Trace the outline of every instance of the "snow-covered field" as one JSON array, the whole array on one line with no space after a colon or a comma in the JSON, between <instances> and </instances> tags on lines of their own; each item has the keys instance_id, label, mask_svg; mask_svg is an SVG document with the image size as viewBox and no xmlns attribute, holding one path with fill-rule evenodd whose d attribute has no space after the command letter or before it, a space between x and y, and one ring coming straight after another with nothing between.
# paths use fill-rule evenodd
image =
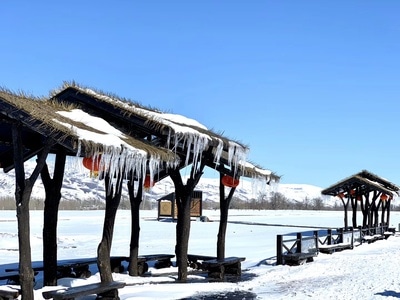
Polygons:
<instances>
[{"instance_id":1,"label":"snow-covered field","mask_svg":"<svg viewBox=\"0 0 400 300\"><path fill-rule=\"evenodd\" d=\"M225 282L208 282L207 277L200 274L189 276L188 283L176 283L176 268L160 269L149 268L151 276L139 277L130 277L126 273L114 274L115 279L125 281L128 286L120 290L120 299L218 299L205 297L212 295L224 295L232 291L241 296L237 299L392 299L400 298L400 239L396 234L388 239L369 244L363 244L355 249L329 254L320 253L313 262L298 266L278 266L274 265L276 252L276 235L309 230L307 228L289 227L299 225L329 227L343 227L343 212L321 211L243 211L235 210L230 212L229 221L255 222L269 224L280 224L289 226L267 226L238 224L232 223L228 224L226 245L226 256L243 256L247 258L242 264L242 281L233 283ZM96 256L96 249L101 237L104 211L61 211L58 231L59 259L90 257ZM156 221L157 211L141 211L140 254L165 253L174 255L175 239L175 223L168 221ZM213 222L202 222L194 220L191 224L189 250L190 254L215 255L219 215L219 211L206 211L202 213ZM14 211L0 211L0 271L4 270L5 266L18 261L17 225ZM112 248L112 256L127 256L129 250L130 228L130 211L119 211L116 223ZM33 260L41 260L43 211L31 211L31 239ZM92 269L93 275L87 279L59 279L59 285L71 286L100 281L95 265ZM41 292L51 288L42 286L40 272L35 285L35 299L42 299ZM400 213L392 212L390 225L397 228L400 221ZM228 299L233 299L234 294L228 294ZM94 299L93 295L84 299Z\"/></svg>"}]
</instances>

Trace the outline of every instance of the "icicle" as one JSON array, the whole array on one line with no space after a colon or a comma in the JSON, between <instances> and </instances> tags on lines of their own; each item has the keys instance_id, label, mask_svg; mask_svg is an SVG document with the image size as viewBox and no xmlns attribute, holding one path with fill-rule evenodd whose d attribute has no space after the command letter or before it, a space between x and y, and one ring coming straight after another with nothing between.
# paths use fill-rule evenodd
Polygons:
<instances>
[{"instance_id":1,"label":"icicle","mask_svg":"<svg viewBox=\"0 0 400 300\"><path fill-rule=\"evenodd\" d=\"M253 176L251 181L252 191L253 195L262 194L268 194L270 187L269 189L266 178L262 176Z\"/></svg>"},{"instance_id":2,"label":"icicle","mask_svg":"<svg viewBox=\"0 0 400 300\"><path fill-rule=\"evenodd\" d=\"M218 144L218 145L215 152L214 157L214 161L215 165L218 165L219 164L221 155L223 151L223 145L224 145L222 140L220 138Z\"/></svg>"},{"instance_id":3,"label":"icicle","mask_svg":"<svg viewBox=\"0 0 400 300\"><path fill-rule=\"evenodd\" d=\"M172 132L171 128L169 128L167 140L167 148L170 149L170 144L171 134L171 130ZM173 145L176 146L176 145L177 144Z\"/></svg>"},{"instance_id":4,"label":"icicle","mask_svg":"<svg viewBox=\"0 0 400 300\"><path fill-rule=\"evenodd\" d=\"M247 155L249 150L243 147L242 147L236 143L231 141L229 142L228 157L228 163L230 167L234 169L234 174L236 174L238 167L243 167L246 162Z\"/></svg>"},{"instance_id":5,"label":"icicle","mask_svg":"<svg viewBox=\"0 0 400 300\"><path fill-rule=\"evenodd\" d=\"M80 157L81 155L82 145L81 140L78 140L78 144L77 155L76 156Z\"/></svg>"},{"instance_id":6,"label":"icicle","mask_svg":"<svg viewBox=\"0 0 400 300\"><path fill-rule=\"evenodd\" d=\"M116 178L122 177L126 179L129 174L138 174L142 176L146 173L147 154L139 150L135 152L130 149L123 147L114 147L110 146L104 148L100 158L100 168L109 174L109 184L115 188L112 190L116 191ZM157 169L160 165L160 157L150 157L152 172ZM100 153L96 153L94 156L96 159Z\"/></svg>"}]
</instances>

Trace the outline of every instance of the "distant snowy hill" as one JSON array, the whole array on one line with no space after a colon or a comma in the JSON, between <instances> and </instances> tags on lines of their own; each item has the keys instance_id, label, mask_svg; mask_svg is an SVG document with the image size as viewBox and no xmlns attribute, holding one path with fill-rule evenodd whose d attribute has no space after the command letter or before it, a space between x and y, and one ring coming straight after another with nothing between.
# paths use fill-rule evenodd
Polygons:
<instances>
[{"instance_id":1,"label":"distant snowy hill","mask_svg":"<svg viewBox=\"0 0 400 300\"><path fill-rule=\"evenodd\" d=\"M303 201L306 199L322 198L327 206L334 203L335 199L321 195L322 188L316 186L303 184L277 184L271 187L260 186L256 181L242 179L235 192L235 197L245 201L258 198L262 195L271 195L272 192L278 192L284 195L287 199L297 201ZM62 191L63 199L70 200L104 200L104 182L90 177L89 171L83 167L78 158L69 158L66 169ZM203 200L219 202L219 180L216 178L202 178L195 190L203 191ZM171 179L167 178L156 183L153 188L145 192L146 200L156 200L170 193L174 192L174 187ZM0 195L7 196L13 196L15 192L15 185L14 170L7 173L0 171ZM43 199L45 194L40 176L34 187L32 198ZM25 163L25 170L27 174L31 173L36 163L33 159ZM50 173L53 170L52 161L48 161ZM124 194L127 195L126 184Z\"/></svg>"}]
</instances>

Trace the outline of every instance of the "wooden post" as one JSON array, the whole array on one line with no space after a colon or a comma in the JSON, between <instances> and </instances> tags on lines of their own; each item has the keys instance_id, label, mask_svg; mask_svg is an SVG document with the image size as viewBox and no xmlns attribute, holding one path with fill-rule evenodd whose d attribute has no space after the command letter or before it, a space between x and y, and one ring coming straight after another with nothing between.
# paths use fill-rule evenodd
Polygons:
<instances>
[{"instance_id":1,"label":"wooden post","mask_svg":"<svg viewBox=\"0 0 400 300\"><path fill-rule=\"evenodd\" d=\"M225 199L225 187L222 182L222 179L224 175L220 172L220 180L219 184L220 196L220 218L219 229L217 237L217 259L225 259L225 243L226 233L228 218L228 213L230 204L236 188L232 187L227 197Z\"/></svg>"},{"instance_id":2,"label":"wooden post","mask_svg":"<svg viewBox=\"0 0 400 300\"><path fill-rule=\"evenodd\" d=\"M354 228L352 228L351 232L352 231L351 243L351 247L353 250L354 246Z\"/></svg>"},{"instance_id":3,"label":"wooden post","mask_svg":"<svg viewBox=\"0 0 400 300\"><path fill-rule=\"evenodd\" d=\"M43 275L44 279L43 280L45 286L57 286L57 235L58 215L59 205L61 197L61 190L64 176L66 157L65 151L61 150L56 155L53 179L50 175L47 164L45 164L41 171L41 177L45 190L44 222L43 227L43 264L44 268Z\"/></svg>"},{"instance_id":4,"label":"wooden post","mask_svg":"<svg viewBox=\"0 0 400 300\"><path fill-rule=\"evenodd\" d=\"M343 243L344 239L343 238L343 230L344 232L343 228L340 228L338 229L339 233L339 243Z\"/></svg>"},{"instance_id":5,"label":"wooden post","mask_svg":"<svg viewBox=\"0 0 400 300\"><path fill-rule=\"evenodd\" d=\"M277 242L276 247L277 255L277 265L282 265L283 263L282 246L283 240L283 236L281 235L277 235Z\"/></svg>"},{"instance_id":6,"label":"wooden post","mask_svg":"<svg viewBox=\"0 0 400 300\"><path fill-rule=\"evenodd\" d=\"M203 160L199 167L197 164L192 165L191 174L185 186L183 183L182 177L178 168L170 170L170 175L175 187L175 196L177 207L177 213L178 215L176 227L176 243L175 247L176 261L178 269L178 282L187 282L187 273L188 257L187 259L190 230L190 216L192 192L200 179L205 165Z\"/></svg>"},{"instance_id":7,"label":"wooden post","mask_svg":"<svg viewBox=\"0 0 400 300\"><path fill-rule=\"evenodd\" d=\"M303 233L299 232L297 234L297 242L296 253L301 253L302 251L302 234Z\"/></svg>"},{"instance_id":8,"label":"wooden post","mask_svg":"<svg viewBox=\"0 0 400 300\"><path fill-rule=\"evenodd\" d=\"M327 229L327 243L328 245L332 245L332 229Z\"/></svg>"},{"instance_id":9,"label":"wooden post","mask_svg":"<svg viewBox=\"0 0 400 300\"><path fill-rule=\"evenodd\" d=\"M29 178L25 178L24 159L24 147L22 137L21 124L13 124L12 129L13 152L13 157L15 169L15 179L16 183L15 192L16 207L18 234L19 252L19 266L21 293L21 299L28 300L34 299L33 287L34 275L32 267L30 233L30 220L29 203L33 187L44 165L50 149L54 143L49 140L47 140L42 150L38 156L37 165Z\"/></svg>"},{"instance_id":10,"label":"wooden post","mask_svg":"<svg viewBox=\"0 0 400 300\"><path fill-rule=\"evenodd\" d=\"M128 189L129 198L131 206L131 233L130 250L128 270L130 276L136 276L140 275L138 263L139 244L140 230L140 205L142 201L143 189L142 178L139 178L137 192L136 197L134 194L134 179L130 180L127 185ZM160 206L160 200L159 203Z\"/></svg>"},{"instance_id":11,"label":"wooden post","mask_svg":"<svg viewBox=\"0 0 400 300\"><path fill-rule=\"evenodd\" d=\"M117 178L117 182L115 185L115 193L109 174L106 174L105 179L106 200L106 204L104 221L102 238L97 251L98 256L97 259L97 263L100 274L101 282L112 282L113 280L110 257L111 248L113 236L116 213L120 202L122 190L123 172L121 172ZM102 294L103 299L110 298L114 299L118 299L118 290L116 289L110 291L103 295Z\"/></svg>"},{"instance_id":12,"label":"wooden post","mask_svg":"<svg viewBox=\"0 0 400 300\"><path fill-rule=\"evenodd\" d=\"M314 230L314 234L315 246L317 250L318 253L319 249L319 235L317 229L315 232Z\"/></svg>"}]
</instances>

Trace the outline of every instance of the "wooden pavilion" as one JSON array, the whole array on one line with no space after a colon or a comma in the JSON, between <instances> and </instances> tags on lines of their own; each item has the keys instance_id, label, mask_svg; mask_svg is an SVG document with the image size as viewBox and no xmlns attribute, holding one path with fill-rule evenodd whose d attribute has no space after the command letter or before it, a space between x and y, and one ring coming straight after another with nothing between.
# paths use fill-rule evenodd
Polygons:
<instances>
[{"instance_id":1,"label":"wooden pavilion","mask_svg":"<svg viewBox=\"0 0 400 300\"><path fill-rule=\"evenodd\" d=\"M221 135L209 130L196 121L180 116L168 114L116 96L92 89L85 88L73 83L65 83L62 89L54 92L51 101L77 106L90 113L105 119L112 124L116 124L121 131L133 137L156 147L167 149L174 152L179 158L179 165L172 167L168 165L159 167L156 171L149 167L150 182L159 180L169 175L175 186L175 194L178 211L176 242L176 252L179 280L186 281L187 275L187 257L190 223L191 195L202 175L205 167L213 168L220 173L220 209L221 219L217 245L217 257L223 259L225 255L225 237L229 206L239 179L242 176L257 178L264 181L267 185L271 180L276 182L280 178L271 172L258 167L246 161L248 147L236 141L230 140ZM190 176L186 183L183 182L180 170L191 165ZM138 220L138 206L141 200L141 193L135 201L130 200L136 211L134 219ZM131 265L130 274L135 275L136 262L132 261ZM139 223L132 226L132 232L138 232ZM137 257L137 249L131 251L131 257ZM229 195L225 196L225 185L230 188ZM134 245L138 243L138 233L135 238L136 242L130 241Z\"/></svg>"},{"instance_id":2,"label":"wooden pavilion","mask_svg":"<svg viewBox=\"0 0 400 300\"><path fill-rule=\"evenodd\" d=\"M132 213L132 228L129 273L135 276L137 265L139 230L139 205L142 199L142 191L146 176L150 177L150 184L170 175L174 183L179 215L177 225L177 242L176 251L179 280L186 281L187 248L190 228L190 205L191 195L206 166L214 168L220 172L221 219L217 245L217 256L223 259L225 250L225 235L229 205L239 178L243 176L263 178L267 184L272 180L279 181L279 176L245 161L248 148L237 142L232 141L210 131L200 125L180 123L170 119L168 115L119 98L70 83L54 93L51 99L40 99L4 90L0 92L1 125L0 130L0 166L6 172L15 168L16 178L16 197L20 252L20 280L23 299L33 299L33 275L31 264L29 234L29 201L32 188L40 173L46 192L44 216L44 273L46 285L56 285L55 263L57 263L56 234L58 206L60 200L66 155L90 158L93 165L99 167L99 179L104 179L106 190L106 207L103 236L98 249L98 264L102 282L112 281L111 269L109 260L115 214L121 197L121 184L127 180ZM103 126L110 126L118 131L118 137L123 137L119 144L108 144L104 141L89 137L94 133L101 135L106 133ZM24 161L37 155L37 167L29 178L25 178ZM50 177L45 158L50 153L57 155L53 178ZM190 176L185 185L178 170L189 165L193 166ZM89 118L99 118L105 121L100 129L83 121ZM85 117L79 120L72 116L71 111L78 112ZM229 195L225 196L225 182L230 188Z\"/></svg>"},{"instance_id":3,"label":"wooden pavilion","mask_svg":"<svg viewBox=\"0 0 400 300\"><path fill-rule=\"evenodd\" d=\"M149 145L125 135L117 146L98 142L93 138L93 134L98 134L102 137L107 135L98 129L92 128L83 122L74 120L62 112L72 112L72 107L63 106L59 103L27 96L22 94L17 95L7 91L0 91L0 98L1 123L0 130L0 165L6 172L15 168L16 188L15 194L18 226L19 248L19 269L22 299L33 299L33 272L31 264L29 218L29 201L33 186L37 178L41 175L46 194L45 201L43 239L44 274L46 285L55 285L57 256L56 233L58 209L64 172L66 156L94 156L99 150L111 156L116 153L116 161L129 158L140 162L135 167L145 167L147 160L155 159L172 164L177 164L178 160L175 154L168 150ZM110 264L103 264L109 256L112 237L113 215L120 197L118 193L121 180L109 180L105 180L107 193L106 198L107 209L103 235L98 252L100 273L104 282L112 281ZM34 156L38 156L36 168L29 177L25 178L24 162ZM54 153L57 157L52 179L46 163L46 159L49 153ZM106 178L121 178L117 168L112 168L105 174ZM92 133L92 139L82 138L76 133L81 132ZM85 119L90 119L94 116L85 114ZM126 171L135 172L134 168Z\"/></svg>"},{"instance_id":4,"label":"wooden pavilion","mask_svg":"<svg viewBox=\"0 0 400 300\"><path fill-rule=\"evenodd\" d=\"M360 226L364 229L372 229L380 226L389 226L390 211L391 207L391 202L399 193L399 187L392 183L370 172L364 170L360 172L342 180L320 192L324 195L329 195L338 197L342 201L344 209L344 229L347 230L351 227L356 228ZM352 223L349 227L347 214L349 209L349 203L352 214ZM357 218L357 212L359 209L362 213L362 223L359 225ZM381 216L379 218L379 212L381 212Z\"/></svg>"}]
</instances>

